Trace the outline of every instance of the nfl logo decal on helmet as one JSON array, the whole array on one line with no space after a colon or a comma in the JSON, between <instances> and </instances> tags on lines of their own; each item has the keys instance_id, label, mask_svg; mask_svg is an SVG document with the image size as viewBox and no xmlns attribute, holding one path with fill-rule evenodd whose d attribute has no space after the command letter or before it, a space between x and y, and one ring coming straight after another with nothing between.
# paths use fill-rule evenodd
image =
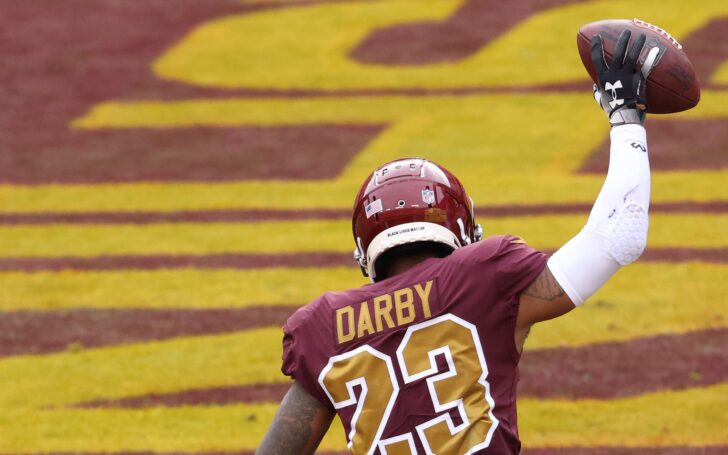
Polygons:
<instances>
[{"instance_id":1,"label":"nfl logo decal on helmet","mask_svg":"<svg viewBox=\"0 0 728 455\"><path fill-rule=\"evenodd\" d=\"M477 241L482 237L482 228L474 222L473 204L459 180L445 168L425 159L411 158L393 161L380 166L362 186L355 200L353 219L353 233L356 244L354 255L364 274L377 281L376 261L384 253L394 247L416 242L433 242L448 246L453 250Z\"/></svg>"},{"instance_id":2,"label":"nfl logo decal on helmet","mask_svg":"<svg viewBox=\"0 0 728 455\"><path fill-rule=\"evenodd\" d=\"M426 204L430 205L434 203L435 201L435 192L429 189L426 189L422 191L422 201Z\"/></svg>"}]
</instances>

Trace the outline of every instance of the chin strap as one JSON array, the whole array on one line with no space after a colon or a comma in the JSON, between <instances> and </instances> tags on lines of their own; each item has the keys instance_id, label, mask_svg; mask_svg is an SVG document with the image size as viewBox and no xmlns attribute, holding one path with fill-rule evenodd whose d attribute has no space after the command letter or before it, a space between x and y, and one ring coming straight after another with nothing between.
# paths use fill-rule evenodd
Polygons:
<instances>
[{"instance_id":1,"label":"chin strap","mask_svg":"<svg viewBox=\"0 0 728 455\"><path fill-rule=\"evenodd\" d=\"M353 258L358 265L360 266L363 276L368 277L366 256L363 251L361 240L361 236L356 238L357 247L353 253Z\"/></svg>"}]
</instances>

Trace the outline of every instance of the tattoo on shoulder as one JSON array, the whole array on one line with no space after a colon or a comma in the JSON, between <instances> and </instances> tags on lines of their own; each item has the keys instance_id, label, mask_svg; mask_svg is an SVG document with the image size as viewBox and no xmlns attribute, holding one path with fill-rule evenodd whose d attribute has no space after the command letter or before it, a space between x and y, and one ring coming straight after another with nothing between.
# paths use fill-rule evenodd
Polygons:
<instances>
[{"instance_id":1,"label":"tattoo on shoulder","mask_svg":"<svg viewBox=\"0 0 728 455\"><path fill-rule=\"evenodd\" d=\"M312 423L317 414L321 409L321 404L298 384L294 384L284 398L278 411L275 416L268 433L255 453L270 455L297 454L308 453L312 440Z\"/></svg>"},{"instance_id":2,"label":"tattoo on shoulder","mask_svg":"<svg viewBox=\"0 0 728 455\"><path fill-rule=\"evenodd\" d=\"M545 300L554 300L564 296L565 292L553 276L547 266L542 273L529 285L523 293L533 297Z\"/></svg>"}]
</instances>

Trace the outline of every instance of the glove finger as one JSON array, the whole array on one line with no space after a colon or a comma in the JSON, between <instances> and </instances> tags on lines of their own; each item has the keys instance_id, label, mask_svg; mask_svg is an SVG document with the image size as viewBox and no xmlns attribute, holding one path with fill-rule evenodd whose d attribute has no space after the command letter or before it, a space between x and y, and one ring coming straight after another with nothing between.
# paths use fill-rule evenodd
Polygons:
<instances>
[{"instance_id":1,"label":"glove finger","mask_svg":"<svg viewBox=\"0 0 728 455\"><path fill-rule=\"evenodd\" d=\"M634 70L639 59L641 52L646 40L646 34L640 34L634 42L631 47L626 57L624 62L625 68L627 68L630 72Z\"/></svg>"},{"instance_id":2,"label":"glove finger","mask_svg":"<svg viewBox=\"0 0 728 455\"><path fill-rule=\"evenodd\" d=\"M614 69L618 69L622 68L627 48L631 35L631 30L624 30L620 35L615 46L613 58L611 63L610 68Z\"/></svg>"},{"instance_id":3,"label":"glove finger","mask_svg":"<svg viewBox=\"0 0 728 455\"><path fill-rule=\"evenodd\" d=\"M641 70L642 76L647 79L655 64L658 55L660 51L658 47L652 47L648 53L644 63L643 64Z\"/></svg>"},{"instance_id":4,"label":"glove finger","mask_svg":"<svg viewBox=\"0 0 728 455\"><path fill-rule=\"evenodd\" d=\"M591 38L591 58L595 69L598 76L605 72L608 68L606 61L604 56L603 47L601 36L597 34Z\"/></svg>"}]
</instances>

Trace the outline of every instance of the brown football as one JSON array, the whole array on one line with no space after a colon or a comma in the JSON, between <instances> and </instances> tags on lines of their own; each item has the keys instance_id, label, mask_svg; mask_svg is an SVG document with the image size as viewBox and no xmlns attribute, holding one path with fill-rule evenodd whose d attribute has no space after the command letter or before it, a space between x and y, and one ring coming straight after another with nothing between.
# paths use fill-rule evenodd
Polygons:
<instances>
[{"instance_id":1,"label":"brown football","mask_svg":"<svg viewBox=\"0 0 728 455\"><path fill-rule=\"evenodd\" d=\"M610 63L617 40L622 31L628 28L632 32L631 43L642 33L646 34L647 40L639 59L638 68L643 63L649 49L657 45L660 50L655 64L647 80L647 112L660 114L678 112L694 108L700 100L700 85L692 65L679 42L668 33L658 27L637 19L621 20L605 20L586 24L579 29L577 36L577 44L580 56L584 65L593 81L597 82L597 75L591 60L590 51L592 36L599 34L602 38L607 63Z\"/></svg>"}]
</instances>

